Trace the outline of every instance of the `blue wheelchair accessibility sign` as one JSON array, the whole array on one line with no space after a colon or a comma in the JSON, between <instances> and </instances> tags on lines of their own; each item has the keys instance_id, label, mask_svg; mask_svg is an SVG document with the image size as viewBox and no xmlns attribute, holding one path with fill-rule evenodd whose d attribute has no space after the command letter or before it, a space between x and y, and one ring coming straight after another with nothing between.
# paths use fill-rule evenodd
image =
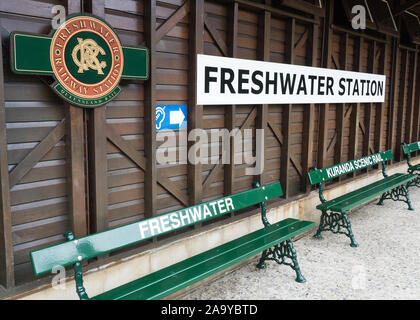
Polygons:
<instances>
[{"instance_id":1,"label":"blue wheelchair accessibility sign","mask_svg":"<svg viewBox=\"0 0 420 320\"><path fill-rule=\"evenodd\" d=\"M187 127L187 105L160 105L156 107L156 131L165 130L174 130L183 129Z\"/></svg>"}]
</instances>

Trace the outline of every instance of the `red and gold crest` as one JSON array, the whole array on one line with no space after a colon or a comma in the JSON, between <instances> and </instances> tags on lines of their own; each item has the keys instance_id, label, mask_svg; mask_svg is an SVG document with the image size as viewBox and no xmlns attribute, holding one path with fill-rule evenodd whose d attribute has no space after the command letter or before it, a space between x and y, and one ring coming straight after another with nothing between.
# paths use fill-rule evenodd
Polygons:
<instances>
[{"instance_id":1,"label":"red and gold crest","mask_svg":"<svg viewBox=\"0 0 420 320\"><path fill-rule=\"evenodd\" d=\"M73 103L86 106L90 105L95 106L106 103L120 91L117 87L123 73L124 59L122 46L116 34L105 22L95 17L83 15L70 18L57 29L53 36L50 48L50 62L57 82L53 87L68 100Z\"/></svg>"}]
</instances>

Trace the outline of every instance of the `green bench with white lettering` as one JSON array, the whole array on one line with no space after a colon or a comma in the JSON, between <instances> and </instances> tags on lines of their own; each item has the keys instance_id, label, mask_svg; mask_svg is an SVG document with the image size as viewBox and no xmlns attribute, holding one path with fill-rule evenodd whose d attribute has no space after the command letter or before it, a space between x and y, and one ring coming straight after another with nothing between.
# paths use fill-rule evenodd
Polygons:
<instances>
[{"instance_id":1,"label":"green bench with white lettering","mask_svg":"<svg viewBox=\"0 0 420 320\"><path fill-rule=\"evenodd\" d=\"M411 153L414 152L420 151L420 141L409 144L403 143L402 146L404 154L406 154L407 158L408 169L408 173L413 174L420 174L420 163L416 165L412 165L411 160ZM418 178L412 181L411 180L407 187L415 186L420 187L420 176L416 176Z\"/></svg>"},{"instance_id":2,"label":"green bench with white lettering","mask_svg":"<svg viewBox=\"0 0 420 320\"><path fill-rule=\"evenodd\" d=\"M411 174L398 173L388 176L386 172L386 161L393 159L393 154L391 150L375 154L355 160L322 169L312 168L308 174L311 185L317 184L319 187L319 196L321 203L316 208L322 212L318 229L315 238L321 238L321 232L326 231L346 235L350 238L352 247L357 247L358 245L354 238L350 221L346 213L351 209L376 197L381 196L378 205L383 205L384 200L390 199L396 201L404 201L408 206L409 210L413 210L410 200L407 185L412 181L417 178L417 175ZM323 184L324 182L355 171L379 164L382 163L382 169L383 179L331 200L327 201L323 194Z\"/></svg>"},{"instance_id":3,"label":"green bench with white lettering","mask_svg":"<svg viewBox=\"0 0 420 320\"><path fill-rule=\"evenodd\" d=\"M260 204L263 228L172 265L152 273L133 281L91 298L97 300L137 300L160 299L255 255L262 252L257 268L265 269L265 262L269 260L290 266L297 274L296 282L305 282L299 267L295 250L291 238L296 236L315 226L314 222L305 221L289 218L273 224L269 223L266 216L266 201L284 195L280 183L275 183L260 187L259 183L254 183L253 189L176 211L76 239L70 231L65 233L67 242L30 252L33 269L36 276L48 273L59 266L74 266L77 295L83 300L89 299L83 284L82 261L96 257L154 237L199 223L242 209Z\"/></svg>"}]
</instances>

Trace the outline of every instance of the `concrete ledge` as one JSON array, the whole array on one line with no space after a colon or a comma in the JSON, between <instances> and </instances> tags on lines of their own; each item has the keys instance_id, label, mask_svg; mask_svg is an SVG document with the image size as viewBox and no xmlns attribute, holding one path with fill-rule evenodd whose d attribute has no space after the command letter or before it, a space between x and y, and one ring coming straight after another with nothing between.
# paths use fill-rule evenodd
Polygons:
<instances>
[{"instance_id":1,"label":"concrete ledge","mask_svg":"<svg viewBox=\"0 0 420 320\"><path fill-rule=\"evenodd\" d=\"M256 214L237 221L223 225L201 233L174 241L166 245L110 263L88 271L84 274L84 282L86 290L89 296L94 296L109 290L170 265L249 233L262 228L261 215ZM274 223L289 217L312 221L319 223L320 212L314 208L319 204L318 191L313 191L304 197L275 208L270 209L267 215L270 222ZM45 285L32 291L17 296L11 299L32 299L36 300L61 299L78 299L75 289L75 284L72 277L66 280L65 288L60 289L54 288L50 285ZM327 189L324 194L327 200L355 190L382 178L381 170L376 171L353 180ZM213 280L250 261L255 258L251 258L247 260L204 280L169 297L172 298L180 296L191 289ZM407 167L406 162L390 167L387 171L390 175L399 172L406 172ZM420 159L412 162L420 163Z\"/></svg>"}]
</instances>

